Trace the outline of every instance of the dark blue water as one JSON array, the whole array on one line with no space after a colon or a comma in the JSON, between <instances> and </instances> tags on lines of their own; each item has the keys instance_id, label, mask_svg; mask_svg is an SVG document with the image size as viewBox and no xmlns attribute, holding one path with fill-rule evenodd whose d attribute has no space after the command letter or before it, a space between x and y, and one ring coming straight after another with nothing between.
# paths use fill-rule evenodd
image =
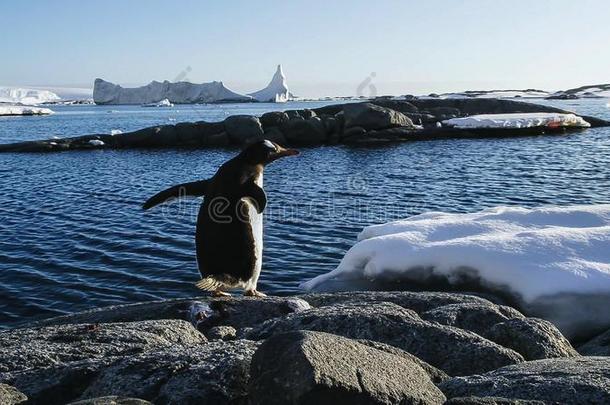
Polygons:
<instances>
[{"instance_id":1,"label":"dark blue water","mask_svg":"<svg viewBox=\"0 0 610 405\"><path fill-rule=\"evenodd\" d=\"M185 297L200 294L193 284L199 279L194 252L194 229L199 200L161 207L146 213L139 207L147 197L172 184L210 177L220 164L234 155L235 150L147 151L94 151L51 154L0 154L0 326L5 327L29 320L114 304L166 298ZM364 226L431 210L466 212L498 205L590 204L610 202L610 129L600 128L568 135L502 139L420 141L374 148L323 147L303 150L301 156L281 160L267 167L264 184L270 202L266 212L264 258L260 289L271 294L297 293L299 282L334 268ZM128 130L178 119L220 119L228 114L261 112L276 105L224 105L170 111L135 107L111 107L119 113L107 113L108 107L59 107L55 116L0 119L0 139L8 141L109 131L113 129ZM552 103L558 106L610 119L605 99ZM283 106L295 109L303 104Z\"/></svg>"}]
</instances>

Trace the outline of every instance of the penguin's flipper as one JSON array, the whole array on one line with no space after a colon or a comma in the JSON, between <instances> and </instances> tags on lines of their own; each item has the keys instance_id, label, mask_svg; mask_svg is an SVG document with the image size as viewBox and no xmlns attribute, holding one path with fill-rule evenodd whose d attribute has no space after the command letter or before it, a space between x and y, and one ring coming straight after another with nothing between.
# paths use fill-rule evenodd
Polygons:
<instances>
[{"instance_id":1,"label":"penguin's flipper","mask_svg":"<svg viewBox=\"0 0 610 405\"><path fill-rule=\"evenodd\" d=\"M209 182L209 180L203 180L194 182L177 185L158 193L146 201L143 205L143 209L147 210L148 209L163 203L169 200L185 197L196 197L205 196Z\"/></svg>"},{"instance_id":2,"label":"penguin's flipper","mask_svg":"<svg viewBox=\"0 0 610 405\"><path fill-rule=\"evenodd\" d=\"M256 209L259 214L263 212L267 204L267 199L266 194L263 189L259 186L253 181L244 184L244 192L242 198L248 198L252 200L255 205Z\"/></svg>"}]
</instances>

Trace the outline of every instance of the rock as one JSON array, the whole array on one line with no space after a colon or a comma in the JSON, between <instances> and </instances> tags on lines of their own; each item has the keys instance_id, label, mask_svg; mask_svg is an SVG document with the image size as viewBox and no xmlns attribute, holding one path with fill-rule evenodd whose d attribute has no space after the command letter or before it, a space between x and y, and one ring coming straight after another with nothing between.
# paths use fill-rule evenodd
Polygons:
<instances>
[{"instance_id":1,"label":"rock","mask_svg":"<svg viewBox=\"0 0 610 405\"><path fill-rule=\"evenodd\" d=\"M204 121L200 121L195 123L179 123L174 126L177 134L177 141L179 145L186 146L204 146L209 144L208 139L211 135L219 134L224 131L224 122L209 123Z\"/></svg>"},{"instance_id":2,"label":"rock","mask_svg":"<svg viewBox=\"0 0 610 405\"><path fill-rule=\"evenodd\" d=\"M490 305L493 303L488 300L475 295L463 293L427 292L395 291L366 291L364 292L346 292L305 294L298 296L302 299L306 301L314 307L320 307L344 303L350 303L354 302L361 303L391 302L404 308L412 310L419 314L421 314L432 309L452 304L469 304Z\"/></svg>"},{"instance_id":3,"label":"rock","mask_svg":"<svg viewBox=\"0 0 610 405\"><path fill-rule=\"evenodd\" d=\"M301 115L299 110L287 110L285 111L284 111L289 118L289 120L302 119L304 118Z\"/></svg>"},{"instance_id":4,"label":"rock","mask_svg":"<svg viewBox=\"0 0 610 405\"><path fill-rule=\"evenodd\" d=\"M11 405L23 403L27 401L27 396L22 393L14 387L4 384L0 384L0 405Z\"/></svg>"},{"instance_id":5,"label":"rock","mask_svg":"<svg viewBox=\"0 0 610 405\"><path fill-rule=\"evenodd\" d=\"M320 144L326 141L326 133L324 125L318 117L316 117L309 119L292 119L281 127L281 129L289 144L298 145L313 145Z\"/></svg>"},{"instance_id":6,"label":"rock","mask_svg":"<svg viewBox=\"0 0 610 405\"><path fill-rule=\"evenodd\" d=\"M253 329L247 336L256 340L268 338L279 333L297 330L308 330L326 332L354 339L366 339L388 344L404 350L451 375L465 375L489 371L505 365L518 363L523 361L522 355L491 342L471 332L422 320L415 312L388 302L378 303L359 303L341 304L312 309L268 321Z\"/></svg>"},{"instance_id":7,"label":"rock","mask_svg":"<svg viewBox=\"0 0 610 405\"><path fill-rule=\"evenodd\" d=\"M266 130L273 127L279 127L290 120L289 116L285 112L279 111L274 111L272 112L268 112L264 114L260 117L260 121L264 129Z\"/></svg>"},{"instance_id":8,"label":"rock","mask_svg":"<svg viewBox=\"0 0 610 405\"><path fill-rule=\"evenodd\" d=\"M360 127L350 127L352 128L348 128L344 129L343 134L341 137L341 140L346 143L350 143L352 139L356 142L362 138L367 136L366 135L367 131L364 128Z\"/></svg>"},{"instance_id":9,"label":"rock","mask_svg":"<svg viewBox=\"0 0 610 405\"><path fill-rule=\"evenodd\" d=\"M441 121L447 119L463 116L461 112L458 108L450 107L444 107L432 107L426 111L434 116L436 120Z\"/></svg>"},{"instance_id":10,"label":"rock","mask_svg":"<svg viewBox=\"0 0 610 405\"><path fill-rule=\"evenodd\" d=\"M205 138L204 145L207 146L220 147L229 145L230 141L228 136L226 132L220 132L222 133L213 134L209 135Z\"/></svg>"},{"instance_id":11,"label":"rock","mask_svg":"<svg viewBox=\"0 0 610 405\"><path fill-rule=\"evenodd\" d=\"M515 318L497 324L490 328L484 336L493 341L503 346L511 348L522 355L527 360L535 360L548 358L565 357L575 357L579 355L569 342L553 324L545 320L534 318Z\"/></svg>"},{"instance_id":12,"label":"rock","mask_svg":"<svg viewBox=\"0 0 610 405\"><path fill-rule=\"evenodd\" d=\"M382 130L374 130L363 132L358 131L357 133L351 132L355 128L350 128L345 134L344 143L353 144L365 144L380 143L395 142L409 138L413 134L414 130L406 127L399 127L395 128L390 128ZM359 128L361 127L354 127Z\"/></svg>"},{"instance_id":13,"label":"rock","mask_svg":"<svg viewBox=\"0 0 610 405\"><path fill-rule=\"evenodd\" d=\"M119 356L126 356L172 345L190 345L203 343L208 340L189 323L183 320L160 320L125 323L85 324L63 325L9 330L0 333L0 372L10 372L51 366L63 365L88 359L105 358Z\"/></svg>"},{"instance_id":14,"label":"rock","mask_svg":"<svg viewBox=\"0 0 610 405\"><path fill-rule=\"evenodd\" d=\"M597 404L610 403L610 357L582 357L580 358L564 358L537 360L501 368L485 374L454 378L443 383L439 386L448 398L467 396L517 398L524 400L538 400L565 404L582 403L593 403Z\"/></svg>"},{"instance_id":15,"label":"rock","mask_svg":"<svg viewBox=\"0 0 610 405\"><path fill-rule=\"evenodd\" d=\"M236 337L236 333L237 333L236 329L230 326L217 326L209 329L206 334L206 337L211 340L234 340Z\"/></svg>"},{"instance_id":16,"label":"rock","mask_svg":"<svg viewBox=\"0 0 610 405\"><path fill-rule=\"evenodd\" d=\"M394 110L369 103L355 103L344 105L345 128L357 127L361 127L366 130L383 129L395 127L413 127L411 120L403 114Z\"/></svg>"},{"instance_id":17,"label":"rock","mask_svg":"<svg viewBox=\"0 0 610 405\"><path fill-rule=\"evenodd\" d=\"M254 139L263 139L264 132L261 123L257 117L246 115L235 115L226 118L224 122L225 130L231 143L240 144L244 144L246 141Z\"/></svg>"},{"instance_id":18,"label":"rock","mask_svg":"<svg viewBox=\"0 0 610 405\"><path fill-rule=\"evenodd\" d=\"M94 398L80 401L72 402L67 405L153 405L151 402L140 399L134 398L129 398L113 396L108 396L106 397Z\"/></svg>"},{"instance_id":19,"label":"rock","mask_svg":"<svg viewBox=\"0 0 610 405\"><path fill-rule=\"evenodd\" d=\"M302 299L293 297L268 297L263 299L246 297L218 298L197 297L190 299L177 299L113 306L48 319L34 323L30 326L40 326L70 324L91 323L128 322L145 320L164 319L185 319L191 321L197 317L200 331L204 332L208 329L215 326L231 326L238 329L255 325L269 319L309 309L310 305ZM191 313L196 306L208 311L203 317L196 314Z\"/></svg>"},{"instance_id":20,"label":"rock","mask_svg":"<svg viewBox=\"0 0 610 405\"><path fill-rule=\"evenodd\" d=\"M395 100L390 100L376 99L370 102L373 104L396 111L397 111L406 115L408 113L418 113L419 111L417 107L411 103L407 101Z\"/></svg>"},{"instance_id":21,"label":"rock","mask_svg":"<svg viewBox=\"0 0 610 405\"><path fill-rule=\"evenodd\" d=\"M245 403L250 371L250 360L259 344L250 341L239 340L230 342L217 341L202 345L185 348L169 348L162 351L124 358L101 371L83 393L84 399L112 394L146 399L156 404L200 404Z\"/></svg>"},{"instance_id":22,"label":"rock","mask_svg":"<svg viewBox=\"0 0 610 405\"><path fill-rule=\"evenodd\" d=\"M550 405L551 403L546 401L528 400L515 399L511 399L496 397L459 397L457 398L453 398L444 403L447 405Z\"/></svg>"},{"instance_id":23,"label":"rock","mask_svg":"<svg viewBox=\"0 0 610 405\"><path fill-rule=\"evenodd\" d=\"M590 356L610 356L610 330L606 331L606 332L599 335L582 345L578 347L578 352L583 355Z\"/></svg>"},{"instance_id":24,"label":"rock","mask_svg":"<svg viewBox=\"0 0 610 405\"><path fill-rule=\"evenodd\" d=\"M351 340L325 333L305 331L298 331L274 336L263 343L256 352L252 360L250 390L250 398L253 404L339 404L389 404L393 403L418 404L442 404L445 399L443 395L433 384L424 370L415 362L404 356L397 356Z\"/></svg>"},{"instance_id":25,"label":"rock","mask_svg":"<svg viewBox=\"0 0 610 405\"><path fill-rule=\"evenodd\" d=\"M433 383L438 384L451 378L446 373L427 363L415 356L399 348L375 341L363 339L356 339L357 342L399 357L405 357L416 363L426 372Z\"/></svg>"},{"instance_id":26,"label":"rock","mask_svg":"<svg viewBox=\"0 0 610 405\"><path fill-rule=\"evenodd\" d=\"M428 321L434 321L446 325L453 326L471 331L484 337L488 338L488 330L495 325L513 318L525 318L522 314L513 308L505 306L500 306L487 302L481 302L477 303L468 303L450 304L432 309L421 314L422 318Z\"/></svg>"},{"instance_id":27,"label":"rock","mask_svg":"<svg viewBox=\"0 0 610 405\"><path fill-rule=\"evenodd\" d=\"M306 120L317 116L317 115L313 110L309 109L302 109L304 110L299 110L299 115Z\"/></svg>"},{"instance_id":28,"label":"rock","mask_svg":"<svg viewBox=\"0 0 610 405\"><path fill-rule=\"evenodd\" d=\"M275 127L270 127L265 131L264 138L271 141L279 144L280 145L285 146L288 144L286 139L284 135L279 128Z\"/></svg>"}]
</instances>

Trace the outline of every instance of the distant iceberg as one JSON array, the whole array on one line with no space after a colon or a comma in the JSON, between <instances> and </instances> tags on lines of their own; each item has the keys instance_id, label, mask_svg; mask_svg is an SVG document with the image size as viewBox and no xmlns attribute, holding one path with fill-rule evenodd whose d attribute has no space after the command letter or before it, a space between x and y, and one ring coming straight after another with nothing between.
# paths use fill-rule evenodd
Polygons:
<instances>
[{"instance_id":1,"label":"distant iceberg","mask_svg":"<svg viewBox=\"0 0 610 405\"><path fill-rule=\"evenodd\" d=\"M249 94L253 98L260 102L286 102L294 98L294 97L289 91L285 75L284 74L281 65L278 65L275 73L269 85L263 89Z\"/></svg>"},{"instance_id":2,"label":"distant iceberg","mask_svg":"<svg viewBox=\"0 0 610 405\"><path fill-rule=\"evenodd\" d=\"M175 105L172 103L166 98L158 102L146 104L143 104L142 107L172 107Z\"/></svg>"},{"instance_id":3,"label":"distant iceberg","mask_svg":"<svg viewBox=\"0 0 610 405\"><path fill-rule=\"evenodd\" d=\"M565 127L576 127L587 128L591 125L580 117L574 114L556 113L513 113L509 114L482 114L459 118L454 118L442 121L444 125L462 129L475 128L521 128L544 127L554 128Z\"/></svg>"},{"instance_id":4,"label":"distant iceberg","mask_svg":"<svg viewBox=\"0 0 610 405\"><path fill-rule=\"evenodd\" d=\"M605 329L610 326L610 312L607 307L610 300L610 204L600 205L538 208L500 207L467 214L432 212L414 216L403 220L365 228L359 236L358 241L346 254L337 268L302 284L302 288L320 290L336 281L385 280L419 288L471 290L474 286L485 291L494 292L514 302L526 314L547 319L554 322L569 338Z\"/></svg>"},{"instance_id":5,"label":"distant iceberg","mask_svg":"<svg viewBox=\"0 0 610 405\"><path fill-rule=\"evenodd\" d=\"M42 104L48 102L54 102L62 99L56 94L47 90L42 90L22 88L4 87L0 87L0 103L7 103L27 105L31 105Z\"/></svg>"},{"instance_id":6,"label":"distant iceberg","mask_svg":"<svg viewBox=\"0 0 610 405\"><path fill-rule=\"evenodd\" d=\"M138 105L156 103L166 99L171 103L180 104L212 103L223 102L243 102L252 101L251 97L238 94L225 87L222 82L213 81L209 83L195 84L187 82L181 82L171 83L168 81L160 82L154 81L145 86L134 88L123 88L122 86L97 78L94 83L93 97L95 104L134 104Z\"/></svg>"}]
</instances>

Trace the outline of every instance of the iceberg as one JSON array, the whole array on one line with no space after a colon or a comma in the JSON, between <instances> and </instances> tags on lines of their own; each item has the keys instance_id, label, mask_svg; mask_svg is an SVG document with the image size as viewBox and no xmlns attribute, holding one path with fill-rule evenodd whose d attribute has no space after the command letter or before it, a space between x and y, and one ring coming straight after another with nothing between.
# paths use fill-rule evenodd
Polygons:
<instances>
[{"instance_id":1,"label":"iceberg","mask_svg":"<svg viewBox=\"0 0 610 405\"><path fill-rule=\"evenodd\" d=\"M276 71L268 85L264 89L248 94L259 102L287 102L295 97L290 93L287 85L286 78L283 72L281 64L277 66Z\"/></svg>"},{"instance_id":2,"label":"iceberg","mask_svg":"<svg viewBox=\"0 0 610 405\"><path fill-rule=\"evenodd\" d=\"M144 104L143 103L142 107L172 107L175 105L172 103L166 98L156 103Z\"/></svg>"},{"instance_id":3,"label":"iceberg","mask_svg":"<svg viewBox=\"0 0 610 405\"><path fill-rule=\"evenodd\" d=\"M591 125L581 117L574 114L556 113L512 113L510 114L484 114L476 115L460 118L454 118L442 121L444 125L462 129L479 128L521 128L544 127L552 128L567 127L576 127L587 128Z\"/></svg>"},{"instance_id":4,"label":"iceberg","mask_svg":"<svg viewBox=\"0 0 610 405\"><path fill-rule=\"evenodd\" d=\"M208 103L227 102L243 102L254 101L251 97L238 94L225 87L222 82L215 81L209 83L195 84L187 82L180 82L172 83L168 81L160 82L154 81L145 86L134 88L123 88L122 86L97 78L94 83L93 98L95 103L103 105L108 104L136 104L140 105L145 104L158 103L166 99L171 103L182 104Z\"/></svg>"},{"instance_id":5,"label":"iceberg","mask_svg":"<svg viewBox=\"0 0 610 405\"><path fill-rule=\"evenodd\" d=\"M610 300L610 204L600 205L533 208L511 207L498 207L468 214L430 212L386 224L366 227L358 237L358 241L346 254L336 269L301 284L306 290L323 290L335 283L357 283L365 280L398 282L406 289L476 290L490 292L503 297L528 315L544 318L554 323L569 339L589 335L610 328L610 312L607 307Z\"/></svg>"},{"instance_id":6,"label":"iceberg","mask_svg":"<svg viewBox=\"0 0 610 405\"><path fill-rule=\"evenodd\" d=\"M42 90L22 88L4 87L0 87L0 103L7 103L27 105L31 105L42 104L48 102L53 102L61 100L59 96L53 92L46 90Z\"/></svg>"},{"instance_id":7,"label":"iceberg","mask_svg":"<svg viewBox=\"0 0 610 405\"><path fill-rule=\"evenodd\" d=\"M0 116L9 116L32 115L44 115L53 114L54 112L48 108L32 107L26 106L4 105L0 104Z\"/></svg>"}]
</instances>

